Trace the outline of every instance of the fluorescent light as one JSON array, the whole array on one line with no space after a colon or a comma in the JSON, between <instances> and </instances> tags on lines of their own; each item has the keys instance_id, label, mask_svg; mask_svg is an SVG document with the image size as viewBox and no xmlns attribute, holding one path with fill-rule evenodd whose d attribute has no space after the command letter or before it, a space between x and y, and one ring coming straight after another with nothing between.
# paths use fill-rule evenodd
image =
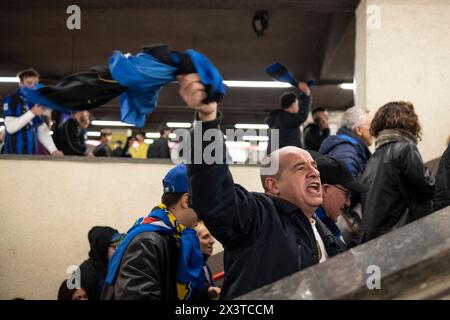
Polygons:
<instances>
[{"instance_id":1,"label":"fluorescent light","mask_svg":"<svg viewBox=\"0 0 450 320\"><path fill-rule=\"evenodd\" d=\"M267 136L243 136L243 140L252 141L268 141L269 139L269 137Z\"/></svg>"},{"instance_id":2,"label":"fluorescent light","mask_svg":"<svg viewBox=\"0 0 450 320\"><path fill-rule=\"evenodd\" d=\"M237 129L267 129L270 127L266 124L236 124L235 127Z\"/></svg>"},{"instance_id":3,"label":"fluorescent light","mask_svg":"<svg viewBox=\"0 0 450 320\"><path fill-rule=\"evenodd\" d=\"M0 118L0 123L3 122L4 122L4 118Z\"/></svg>"},{"instance_id":4,"label":"fluorescent light","mask_svg":"<svg viewBox=\"0 0 450 320\"><path fill-rule=\"evenodd\" d=\"M290 84L276 81L243 81L225 80L224 83L225 84L230 87L237 87L258 88L288 88L292 86Z\"/></svg>"},{"instance_id":5,"label":"fluorescent light","mask_svg":"<svg viewBox=\"0 0 450 320\"><path fill-rule=\"evenodd\" d=\"M354 90L356 86L355 87L355 83L343 83L339 85L341 89L348 90Z\"/></svg>"},{"instance_id":6,"label":"fluorescent light","mask_svg":"<svg viewBox=\"0 0 450 320\"><path fill-rule=\"evenodd\" d=\"M145 137L148 138L160 138L160 133L156 132L149 132L145 134Z\"/></svg>"},{"instance_id":7,"label":"fluorescent light","mask_svg":"<svg viewBox=\"0 0 450 320\"><path fill-rule=\"evenodd\" d=\"M167 126L171 128L189 128L191 127L191 123L181 122L167 122Z\"/></svg>"},{"instance_id":8,"label":"fluorescent light","mask_svg":"<svg viewBox=\"0 0 450 320\"><path fill-rule=\"evenodd\" d=\"M240 141L226 141L225 143L227 147L234 148L244 148L246 149L250 147L250 142Z\"/></svg>"},{"instance_id":9,"label":"fluorescent light","mask_svg":"<svg viewBox=\"0 0 450 320\"><path fill-rule=\"evenodd\" d=\"M18 82L20 81L18 77L0 77L0 82L16 83L20 83Z\"/></svg>"},{"instance_id":10,"label":"fluorescent light","mask_svg":"<svg viewBox=\"0 0 450 320\"><path fill-rule=\"evenodd\" d=\"M160 133L156 132L149 132L145 134L146 138L160 138ZM176 134L174 133L170 133L169 136L170 139L172 139L176 138Z\"/></svg>"},{"instance_id":11,"label":"fluorescent light","mask_svg":"<svg viewBox=\"0 0 450 320\"><path fill-rule=\"evenodd\" d=\"M98 140L86 140L86 144L94 146L98 146L101 142Z\"/></svg>"},{"instance_id":12,"label":"fluorescent light","mask_svg":"<svg viewBox=\"0 0 450 320\"><path fill-rule=\"evenodd\" d=\"M152 139L144 139L144 142L148 144L151 144L155 141Z\"/></svg>"},{"instance_id":13,"label":"fluorescent light","mask_svg":"<svg viewBox=\"0 0 450 320\"><path fill-rule=\"evenodd\" d=\"M122 121L107 121L99 120L95 120L91 122L92 125L99 126L119 126L130 127L134 127L134 125L121 122Z\"/></svg>"},{"instance_id":14,"label":"fluorescent light","mask_svg":"<svg viewBox=\"0 0 450 320\"><path fill-rule=\"evenodd\" d=\"M87 134L87 136L92 137L99 137L101 136L101 132L97 131L89 131L85 134Z\"/></svg>"}]
</instances>

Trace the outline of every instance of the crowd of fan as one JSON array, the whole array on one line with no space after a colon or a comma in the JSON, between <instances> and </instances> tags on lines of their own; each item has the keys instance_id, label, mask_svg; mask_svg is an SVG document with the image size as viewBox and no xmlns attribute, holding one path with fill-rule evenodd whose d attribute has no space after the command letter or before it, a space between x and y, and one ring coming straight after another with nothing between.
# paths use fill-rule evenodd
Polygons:
<instances>
[{"instance_id":1,"label":"crowd of fan","mask_svg":"<svg viewBox=\"0 0 450 320\"><path fill-rule=\"evenodd\" d=\"M70 289L65 280L59 290L59 299L192 299L233 298L316 264L321 263L340 253L402 227L450 204L450 171L449 148L443 153L436 176L426 167L417 148L422 132L414 106L404 101L389 102L379 108L373 117L360 107L353 107L344 112L340 127L335 135L330 135L326 109L312 109L314 122L306 127L302 135L299 128L310 113L311 91L305 83L299 83L299 95L288 93L281 97L281 109L272 112L266 120L271 130L279 130L279 149L271 147L261 166L260 176L264 193L250 192L234 182L225 160L219 163L181 164L171 169L164 178L161 202L152 209L149 215L140 219L123 236L110 227L94 227L88 236L91 247L88 260L81 265L81 286ZM34 134L50 154L57 156L76 150L85 155L86 149L81 148L81 132L90 124L87 112L77 112L62 124L60 132L53 135L56 142L65 134L80 138L54 144L48 138L49 130L39 117L43 111L40 106L31 106L28 111L16 93L5 100L6 153L35 152L29 141L17 144L19 133L23 142ZM205 88L195 73L179 77L180 93L187 106L195 111L194 127L201 123L201 130L219 130L223 115L215 101L204 105ZM213 235L223 246L225 278L221 290L215 286L205 260L212 254ZM144 134L140 133L119 150L134 157L146 157L153 152L144 145ZM101 134L101 143L93 152L98 156L112 153L107 149L112 133L104 129ZM28 73L20 77L21 85L34 85L27 80L37 81L38 75ZM167 142L154 144L159 153L169 153ZM167 140L169 129L161 127L161 139ZM368 149L374 142L376 147L373 153ZM274 172L270 170L274 165L279 169Z\"/></svg>"},{"instance_id":2,"label":"crowd of fan","mask_svg":"<svg viewBox=\"0 0 450 320\"><path fill-rule=\"evenodd\" d=\"M128 137L125 143L120 140L116 140L111 149L112 139L112 132L108 129L101 130L99 144L91 149L87 144L87 130L91 123L89 111L79 111L68 114L54 111L52 115L55 121L51 121L45 107L37 105L31 106L27 104L19 88L14 94L8 96L4 99L3 110L5 129L2 133L0 144L2 154L34 155L71 156L120 157L170 159L169 138L170 128L162 124L158 129L160 136L149 146L145 141L145 132L138 132ZM19 87L33 88L39 81L39 73L33 69L28 69L18 73Z\"/></svg>"}]
</instances>

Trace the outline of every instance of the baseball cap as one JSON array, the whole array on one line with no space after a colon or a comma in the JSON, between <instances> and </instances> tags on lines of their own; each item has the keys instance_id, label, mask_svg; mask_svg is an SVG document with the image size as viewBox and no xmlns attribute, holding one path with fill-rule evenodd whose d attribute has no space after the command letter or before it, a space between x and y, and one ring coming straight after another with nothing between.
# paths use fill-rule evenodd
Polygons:
<instances>
[{"instance_id":1,"label":"baseball cap","mask_svg":"<svg viewBox=\"0 0 450 320\"><path fill-rule=\"evenodd\" d=\"M179 164L170 170L166 175L163 180L163 189L164 187L163 193L185 193L189 192L189 180L187 170L187 166L184 164Z\"/></svg>"},{"instance_id":2,"label":"baseball cap","mask_svg":"<svg viewBox=\"0 0 450 320\"><path fill-rule=\"evenodd\" d=\"M368 191L368 186L355 180L351 173L343 161L332 157L326 156L322 156L317 158L316 162L319 170L322 184L341 185L347 189L354 192L363 193Z\"/></svg>"},{"instance_id":3,"label":"baseball cap","mask_svg":"<svg viewBox=\"0 0 450 320\"><path fill-rule=\"evenodd\" d=\"M115 244L121 239L124 234L120 233L116 230L111 238L110 243L111 244Z\"/></svg>"}]
</instances>

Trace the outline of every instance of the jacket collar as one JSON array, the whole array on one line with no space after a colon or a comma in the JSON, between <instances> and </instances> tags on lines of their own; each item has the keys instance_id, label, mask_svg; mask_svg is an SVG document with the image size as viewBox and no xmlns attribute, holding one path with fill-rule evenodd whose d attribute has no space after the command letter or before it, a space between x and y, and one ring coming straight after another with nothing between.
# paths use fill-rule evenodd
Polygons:
<instances>
[{"instance_id":1,"label":"jacket collar","mask_svg":"<svg viewBox=\"0 0 450 320\"><path fill-rule=\"evenodd\" d=\"M386 129L381 131L376 139L375 144L376 149L377 149L384 145L394 142L404 142L411 143L415 145L417 145L417 138L407 131L406 130L398 129Z\"/></svg>"},{"instance_id":2,"label":"jacket collar","mask_svg":"<svg viewBox=\"0 0 450 320\"><path fill-rule=\"evenodd\" d=\"M270 196L269 196L274 202L276 207L280 210L277 211L282 214L291 215L295 214L295 216L297 216L301 218L301 219L308 220L304 213L303 214L302 210L292 203L287 200L281 198Z\"/></svg>"},{"instance_id":3,"label":"jacket collar","mask_svg":"<svg viewBox=\"0 0 450 320\"><path fill-rule=\"evenodd\" d=\"M301 209L296 206L292 203L284 199L272 196L269 196L274 202L277 208L281 209L281 213L287 214L291 214L295 212L296 211L301 211Z\"/></svg>"},{"instance_id":4,"label":"jacket collar","mask_svg":"<svg viewBox=\"0 0 450 320\"><path fill-rule=\"evenodd\" d=\"M370 157L371 153L369 149L366 144L362 141L362 139L351 130L345 127L342 127L338 129L337 134L343 134L355 139L358 144L358 145L365 154L366 156Z\"/></svg>"}]
</instances>

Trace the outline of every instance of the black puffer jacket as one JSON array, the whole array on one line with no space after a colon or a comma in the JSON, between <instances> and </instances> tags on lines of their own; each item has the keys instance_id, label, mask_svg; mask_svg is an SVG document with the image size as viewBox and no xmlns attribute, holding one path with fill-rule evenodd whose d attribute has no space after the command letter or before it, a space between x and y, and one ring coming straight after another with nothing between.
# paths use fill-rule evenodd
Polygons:
<instances>
[{"instance_id":1,"label":"black puffer jacket","mask_svg":"<svg viewBox=\"0 0 450 320\"><path fill-rule=\"evenodd\" d=\"M178 245L173 235L162 234L155 232L143 232L133 239L124 253L114 286L107 285L104 290L102 296L102 300L177 300L176 277L179 252Z\"/></svg>"},{"instance_id":2,"label":"black puffer jacket","mask_svg":"<svg viewBox=\"0 0 450 320\"><path fill-rule=\"evenodd\" d=\"M377 147L375 153L371 156L361 180L371 188L363 197L362 242L365 242L391 231L403 225L418 219L432 212L432 201L435 179L431 171L425 167L419 152L414 143L402 141L392 141Z\"/></svg>"}]
</instances>

